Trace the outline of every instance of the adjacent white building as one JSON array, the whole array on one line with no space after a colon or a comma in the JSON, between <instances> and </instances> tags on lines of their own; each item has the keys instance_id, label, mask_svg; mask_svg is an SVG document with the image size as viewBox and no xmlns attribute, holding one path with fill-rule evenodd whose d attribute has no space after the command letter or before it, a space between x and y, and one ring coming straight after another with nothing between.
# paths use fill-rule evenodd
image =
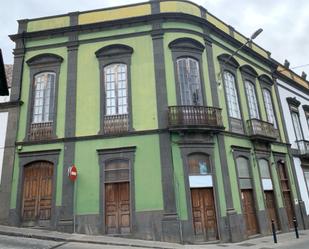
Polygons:
<instances>
[{"instance_id":1,"label":"adjacent white building","mask_svg":"<svg viewBox=\"0 0 309 249\"><path fill-rule=\"evenodd\" d=\"M5 143L6 133L7 129L8 115L8 110L5 104L7 101L8 103L10 99L10 95L6 95L8 96L0 96L0 183L1 185L1 180L3 164L3 160ZM9 92L10 94L10 90L12 78L12 65L5 65L5 69Z\"/></svg>"},{"instance_id":2,"label":"adjacent white building","mask_svg":"<svg viewBox=\"0 0 309 249\"><path fill-rule=\"evenodd\" d=\"M294 161L295 172L298 182L300 195L304 205L303 212L309 218L309 83L306 79L305 72L301 77L291 71L287 68L278 68L279 75L277 80L278 90L282 108L288 139L291 146L291 152L293 163Z\"/></svg>"}]
</instances>

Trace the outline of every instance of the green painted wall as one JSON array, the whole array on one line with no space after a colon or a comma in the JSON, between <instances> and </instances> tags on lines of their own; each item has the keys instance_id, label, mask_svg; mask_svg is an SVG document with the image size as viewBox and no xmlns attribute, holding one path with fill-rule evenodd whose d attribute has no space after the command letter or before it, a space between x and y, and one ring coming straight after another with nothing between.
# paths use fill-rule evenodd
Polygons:
<instances>
[{"instance_id":1,"label":"green painted wall","mask_svg":"<svg viewBox=\"0 0 309 249\"><path fill-rule=\"evenodd\" d=\"M149 135L147 136L138 136L99 140L93 140L76 143L76 154L75 163L78 169L77 192L77 213L82 214L99 213L99 177L100 175L97 149L116 148L130 146L136 146L135 160L133 164L135 196L135 205L136 211L163 210L163 202L161 178L160 153L159 148L159 140L157 135Z\"/></svg>"},{"instance_id":2,"label":"green painted wall","mask_svg":"<svg viewBox=\"0 0 309 249\"><path fill-rule=\"evenodd\" d=\"M79 36L79 40L84 40L91 39L108 37L118 35L122 35L127 34L140 32L149 31L152 29L152 25L142 25L144 26L139 26L123 28L110 30L100 31L102 32L96 32L81 34Z\"/></svg>"},{"instance_id":3,"label":"green painted wall","mask_svg":"<svg viewBox=\"0 0 309 249\"><path fill-rule=\"evenodd\" d=\"M124 44L130 46L134 49L132 56L131 76L132 106L133 128L136 130L149 130L157 128L156 93L155 85L153 57L152 40L150 36L143 36L139 37L129 38L105 42L101 42L81 45L78 52L77 98L77 114L76 135L81 136L97 134L100 128L100 81L99 62L94 53L102 47L113 44Z\"/></svg>"},{"instance_id":4,"label":"green painted wall","mask_svg":"<svg viewBox=\"0 0 309 249\"><path fill-rule=\"evenodd\" d=\"M22 80L21 100L25 102L20 109L20 116L18 132L17 141L23 141L26 135L26 126L28 110L29 100L29 92L30 86L32 79L30 79L30 71L26 61L36 55L47 53L52 53L60 56L64 59L61 65L58 86L57 121L56 134L59 138L64 136L65 114L66 93L67 71L67 48L56 48L54 49L48 49L36 51L27 52L25 58L24 68Z\"/></svg>"},{"instance_id":5,"label":"green painted wall","mask_svg":"<svg viewBox=\"0 0 309 249\"><path fill-rule=\"evenodd\" d=\"M68 37L64 36L64 37L51 38L43 39L35 40L37 39L27 41L26 44L26 48L39 46L51 45L51 44L53 45L66 42L68 41Z\"/></svg>"},{"instance_id":6,"label":"green painted wall","mask_svg":"<svg viewBox=\"0 0 309 249\"><path fill-rule=\"evenodd\" d=\"M203 28L199 26L192 24L184 22L174 22L170 21L168 22L164 22L162 26L165 29L185 29L192 30L198 32L203 33Z\"/></svg>"}]
</instances>

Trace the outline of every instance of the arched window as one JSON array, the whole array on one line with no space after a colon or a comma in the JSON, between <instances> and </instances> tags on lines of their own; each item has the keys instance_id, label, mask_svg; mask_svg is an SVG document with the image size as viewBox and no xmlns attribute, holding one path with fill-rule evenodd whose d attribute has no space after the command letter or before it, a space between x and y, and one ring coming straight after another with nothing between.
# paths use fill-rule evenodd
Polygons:
<instances>
[{"instance_id":1,"label":"arched window","mask_svg":"<svg viewBox=\"0 0 309 249\"><path fill-rule=\"evenodd\" d=\"M189 175L204 175L211 174L211 170L209 156L199 153L195 153L197 154L191 154L188 158L189 171Z\"/></svg>"},{"instance_id":2,"label":"arched window","mask_svg":"<svg viewBox=\"0 0 309 249\"><path fill-rule=\"evenodd\" d=\"M184 105L203 105L202 95L201 88L201 83L199 71L199 64L197 60L188 57L186 58L182 58L177 60L177 71L178 79L180 84L181 96L181 104Z\"/></svg>"},{"instance_id":3,"label":"arched window","mask_svg":"<svg viewBox=\"0 0 309 249\"><path fill-rule=\"evenodd\" d=\"M273 190L273 187L271 177L269 166L269 165L268 161L264 159L260 159L259 161L258 159L259 171L260 169L260 174L262 181L263 190Z\"/></svg>"},{"instance_id":4,"label":"arched window","mask_svg":"<svg viewBox=\"0 0 309 249\"><path fill-rule=\"evenodd\" d=\"M267 118L268 122L273 124L276 129L277 127L277 126L275 118L274 110L272 102L271 93L268 89L264 88L263 90L263 94L265 106L266 111L267 115Z\"/></svg>"},{"instance_id":5,"label":"arched window","mask_svg":"<svg viewBox=\"0 0 309 249\"><path fill-rule=\"evenodd\" d=\"M259 113L257 100L255 90L254 84L247 80L245 82L245 86L247 98L249 109L250 118L260 119L259 118Z\"/></svg>"},{"instance_id":6,"label":"arched window","mask_svg":"<svg viewBox=\"0 0 309 249\"><path fill-rule=\"evenodd\" d=\"M38 123L43 123L52 122L53 120L55 105L55 84L56 74L52 72L44 72L36 75L34 81L34 98L33 103L32 122L33 124Z\"/></svg>"},{"instance_id":7,"label":"arched window","mask_svg":"<svg viewBox=\"0 0 309 249\"><path fill-rule=\"evenodd\" d=\"M112 64L104 67L105 85L105 116L128 114L127 88L127 68L126 64Z\"/></svg>"},{"instance_id":8,"label":"arched window","mask_svg":"<svg viewBox=\"0 0 309 249\"><path fill-rule=\"evenodd\" d=\"M237 173L238 171L239 184L241 189L252 189L251 177L250 175L249 166L249 162L247 158L243 157L239 157L236 159Z\"/></svg>"},{"instance_id":9,"label":"arched window","mask_svg":"<svg viewBox=\"0 0 309 249\"><path fill-rule=\"evenodd\" d=\"M233 74L227 71L224 71L224 78L226 94L227 99L229 116L234 118L241 119L241 117L239 105L237 92L236 87L235 78Z\"/></svg>"}]
</instances>

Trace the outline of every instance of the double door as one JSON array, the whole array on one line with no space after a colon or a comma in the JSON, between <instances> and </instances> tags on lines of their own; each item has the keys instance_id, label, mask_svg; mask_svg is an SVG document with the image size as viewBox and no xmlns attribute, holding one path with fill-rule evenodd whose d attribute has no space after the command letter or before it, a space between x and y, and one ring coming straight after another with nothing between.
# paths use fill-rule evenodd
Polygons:
<instances>
[{"instance_id":1,"label":"double door","mask_svg":"<svg viewBox=\"0 0 309 249\"><path fill-rule=\"evenodd\" d=\"M271 190L267 191L264 191L266 208L267 210L267 214L269 222L269 231L272 231L271 225L271 221L274 220L275 227L277 231L280 230L280 225L277 213L275 199L274 192Z\"/></svg>"},{"instance_id":2,"label":"double door","mask_svg":"<svg viewBox=\"0 0 309 249\"><path fill-rule=\"evenodd\" d=\"M22 208L21 212L24 225L32 225L34 226L39 225L39 222L42 221L50 220L51 216L52 196L53 164L46 162L36 162L29 165L24 168L23 187L23 195Z\"/></svg>"},{"instance_id":3,"label":"double door","mask_svg":"<svg viewBox=\"0 0 309 249\"><path fill-rule=\"evenodd\" d=\"M108 234L126 234L130 233L130 193L129 182L121 182L119 183L111 183L105 184L105 232Z\"/></svg>"},{"instance_id":4,"label":"double door","mask_svg":"<svg viewBox=\"0 0 309 249\"><path fill-rule=\"evenodd\" d=\"M241 192L242 203L243 209L243 215L245 220L246 228L247 235L249 236L257 234L259 232L258 227L256 212L254 200L253 191L252 189L242 189Z\"/></svg>"},{"instance_id":5,"label":"double door","mask_svg":"<svg viewBox=\"0 0 309 249\"><path fill-rule=\"evenodd\" d=\"M193 222L196 240L209 241L218 239L217 223L216 216L215 205L213 193L213 188L191 188L192 207L193 217Z\"/></svg>"}]
</instances>

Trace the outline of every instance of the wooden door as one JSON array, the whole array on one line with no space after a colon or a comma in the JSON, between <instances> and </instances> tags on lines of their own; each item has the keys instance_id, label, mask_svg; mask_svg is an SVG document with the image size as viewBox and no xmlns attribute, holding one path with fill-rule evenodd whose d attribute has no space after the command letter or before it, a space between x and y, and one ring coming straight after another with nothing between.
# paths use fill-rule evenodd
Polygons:
<instances>
[{"instance_id":1,"label":"wooden door","mask_svg":"<svg viewBox=\"0 0 309 249\"><path fill-rule=\"evenodd\" d=\"M215 206L213 192L213 188L195 188L191 190L192 206L193 218L193 222L195 234L197 240L217 240L218 236L216 216Z\"/></svg>"},{"instance_id":2,"label":"wooden door","mask_svg":"<svg viewBox=\"0 0 309 249\"><path fill-rule=\"evenodd\" d=\"M53 164L46 162L36 162L29 165L24 168L23 190L22 213L22 220L25 222L33 221L35 226L35 222L41 220L50 220L51 216L52 196Z\"/></svg>"},{"instance_id":3,"label":"wooden door","mask_svg":"<svg viewBox=\"0 0 309 249\"><path fill-rule=\"evenodd\" d=\"M126 234L130 233L130 191L128 181L123 183L113 183L105 184L105 228L107 234Z\"/></svg>"},{"instance_id":4,"label":"wooden door","mask_svg":"<svg viewBox=\"0 0 309 249\"><path fill-rule=\"evenodd\" d=\"M258 233L258 227L256 213L254 200L253 193L252 189L245 189L241 190L242 203L243 209L243 213L245 220L247 230L247 234L248 236L253 235Z\"/></svg>"},{"instance_id":5,"label":"wooden door","mask_svg":"<svg viewBox=\"0 0 309 249\"><path fill-rule=\"evenodd\" d=\"M293 228L293 218L295 215L293 206L292 201L291 193L289 183L288 177L285 169L285 165L281 163L279 163L277 168L279 177L283 200L285 209L287 214L289 226L291 228Z\"/></svg>"},{"instance_id":6,"label":"wooden door","mask_svg":"<svg viewBox=\"0 0 309 249\"><path fill-rule=\"evenodd\" d=\"M274 220L275 224L276 230L280 230L280 225L276 209L275 199L274 192L272 191L264 191L265 197L266 206L268 218L269 222L268 221L269 227L269 231L272 231L271 224L271 220Z\"/></svg>"}]
</instances>

